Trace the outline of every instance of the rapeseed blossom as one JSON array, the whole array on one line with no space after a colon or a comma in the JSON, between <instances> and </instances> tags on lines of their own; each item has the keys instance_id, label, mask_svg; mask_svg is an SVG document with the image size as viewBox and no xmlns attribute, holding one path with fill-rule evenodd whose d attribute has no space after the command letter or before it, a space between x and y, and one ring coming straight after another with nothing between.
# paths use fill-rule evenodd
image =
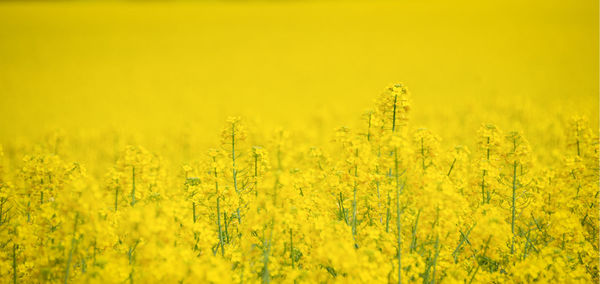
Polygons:
<instances>
[{"instance_id":1,"label":"rapeseed blossom","mask_svg":"<svg viewBox=\"0 0 600 284\"><path fill-rule=\"evenodd\" d=\"M503 131L493 124L484 124L472 135L474 150L462 145L447 145L429 128L411 125L410 115L412 110L409 90L401 83L385 88L356 128L341 127L329 134L331 138L325 145L310 145L303 137L284 128L264 129L243 117L228 118L219 137L217 132L212 147L181 165L140 145L120 146L112 157L96 157L98 163L108 165L101 175L88 173L84 163L69 159L69 148L63 146L70 134L54 133L43 143L22 149L13 145L0 149L0 278L6 282L121 283L318 283L411 283L587 282L598 281L598 140L586 119L578 116L565 124L562 148L553 150L530 144L522 131Z\"/></svg>"}]
</instances>

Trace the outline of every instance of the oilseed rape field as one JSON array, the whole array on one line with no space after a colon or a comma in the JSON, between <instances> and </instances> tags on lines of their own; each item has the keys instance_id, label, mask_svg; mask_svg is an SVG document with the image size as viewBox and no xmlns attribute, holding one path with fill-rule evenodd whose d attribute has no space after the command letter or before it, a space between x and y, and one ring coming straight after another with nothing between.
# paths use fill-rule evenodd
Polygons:
<instances>
[{"instance_id":1,"label":"oilseed rape field","mask_svg":"<svg viewBox=\"0 0 600 284\"><path fill-rule=\"evenodd\" d=\"M0 283L586 283L598 283L599 271L598 2L594 1L327 1L0 2Z\"/></svg>"}]
</instances>

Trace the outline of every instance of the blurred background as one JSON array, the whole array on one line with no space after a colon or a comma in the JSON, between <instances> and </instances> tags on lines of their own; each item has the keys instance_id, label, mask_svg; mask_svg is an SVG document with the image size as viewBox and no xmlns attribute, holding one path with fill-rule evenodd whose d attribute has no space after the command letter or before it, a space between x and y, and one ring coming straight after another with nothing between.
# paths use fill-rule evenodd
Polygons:
<instances>
[{"instance_id":1,"label":"blurred background","mask_svg":"<svg viewBox=\"0 0 600 284\"><path fill-rule=\"evenodd\" d=\"M107 2L1 2L0 10L0 141L39 135L53 130L93 132L112 131L153 137L193 133L214 142L227 116L240 114L257 125L285 127L303 133L315 143L329 139L333 128L343 125L359 126L361 115L385 86L394 82L404 82L413 94L413 125L431 128L450 144L470 142L482 122L497 123L502 129L522 129L533 143L551 143L554 127L575 113L588 116L594 128L598 130L598 2L590 0L572 1L425 1L307 1Z\"/></svg>"}]
</instances>

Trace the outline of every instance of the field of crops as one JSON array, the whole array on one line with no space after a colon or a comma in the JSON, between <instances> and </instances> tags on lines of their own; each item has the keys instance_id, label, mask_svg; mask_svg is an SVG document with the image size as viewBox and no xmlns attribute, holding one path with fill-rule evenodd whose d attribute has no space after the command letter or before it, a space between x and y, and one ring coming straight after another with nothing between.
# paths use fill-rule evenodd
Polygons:
<instances>
[{"instance_id":1,"label":"field of crops","mask_svg":"<svg viewBox=\"0 0 600 284\"><path fill-rule=\"evenodd\" d=\"M0 2L0 283L260 283L598 283L599 275L598 3L594 1L445 1L328 1L88 2Z\"/></svg>"}]
</instances>

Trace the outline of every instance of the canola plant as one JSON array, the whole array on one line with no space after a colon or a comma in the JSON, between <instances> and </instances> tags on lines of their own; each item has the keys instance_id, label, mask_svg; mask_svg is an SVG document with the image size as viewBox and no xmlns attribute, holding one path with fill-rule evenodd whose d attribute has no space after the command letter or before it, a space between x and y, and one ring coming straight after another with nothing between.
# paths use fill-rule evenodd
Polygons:
<instances>
[{"instance_id":1,"label":"canola plant","mask_svg":"<svg viewBox=\"0 0 600 284\"><path fill-rule=\"evenodd\" d=\"M100 152L87 158L100 169L86 171L86 163L71 159L73 151L99 152L98 144L87 144L78 149L72 141L85 139L66 132L53 132L41 140L30 140L4 145L0 170L0 277L3 283L414 283L531 283L589 283L598 281L598 136L584 117L575 116L560 127L559 143L533 148L521 131L507 131L492 124L484 124L467 139L475 146L445 145L432 130L411 125L411 96L404 84L394 84L383 90L355 128L341 127L329 134L323 145L312 145L299 134L283 128L272 129L251 123L251 118L232 117L223 122L222 133L202 133L213 138L212 148L202 148L203 154L181 164L169 156L173 148L196 147L181 141L161 151L149 151L142 145L113 144L113 152Z\"/></svg>"}]
</instances>

